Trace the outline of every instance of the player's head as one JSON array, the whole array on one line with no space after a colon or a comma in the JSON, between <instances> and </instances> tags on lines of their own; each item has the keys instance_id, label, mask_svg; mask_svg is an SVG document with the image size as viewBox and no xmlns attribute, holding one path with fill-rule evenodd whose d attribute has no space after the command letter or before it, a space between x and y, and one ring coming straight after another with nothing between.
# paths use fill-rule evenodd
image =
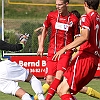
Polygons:
<instances>
[{"instance_id":1,"label":"player's head","mask_svg":"<svg viewBox=\"0 0 100 100\"><path fill-rule=\"evenodd\" d=\"M69 0L56 0L56 7L58 11L59 14L63 14L67 13L67 6L69 2Z\"/></svg>"},{"instance_id":2,"label":"player's head","mask_svg":"<svg viewBox=\"0 0 100 100\"><path fill-rule=\"evenodd\" d=\"M99 6L99 0L84 0L84 2L85 6L86 6L90 9L97 10Z\"/></svg>"},{"instance_id":3,"label":"player's head","mask_svg":"<svg viewBox=\"0 0 100 100\"><path fill-rule=\"evenodd\" d=\"M80 13L76 10L72 10L71 13L73 13L79 20L81 16Z\"/></svg>"}]
</instances>

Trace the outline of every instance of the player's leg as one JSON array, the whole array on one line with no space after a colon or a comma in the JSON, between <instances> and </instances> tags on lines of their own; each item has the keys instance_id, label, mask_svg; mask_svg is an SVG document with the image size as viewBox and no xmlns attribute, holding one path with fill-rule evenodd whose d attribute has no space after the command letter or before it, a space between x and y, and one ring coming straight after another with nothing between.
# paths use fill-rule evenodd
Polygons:
<instances>
[{"instance_id":1,"label":"player's leg","mask_svg":"<svg viewBox=\"0 0 100 100\"><path fill-rule=\"evenodd\" d=\"M92 61L87 59L89 58L85 56L87 55L82 54L84 55L77 57L76 62L75 60L75 65L73 60L70 66L71 70L68 71L64 73L64 77L65 75L67 79L68 77L68 80L67 80L70 87L71 87L71 91L75 94L78 92L79 92L80 89L84 86L88 84L93 78L97 69L97 66L91 62ZM84 93L86 93L88 89L87 87L84 87ZM73 80L70 81L71 77L70 78L67 76L71 75L72 75L73 79L72 77ZM74 71L75 74L72 74L73 70ZM85 59L82 59L83 56ZM71 82L74 84L69 83ZM77 65L76 63L77 61ZM72 69L76 69L74 70ZM74 75L76 76L73 76Z\"/></svg>"},{"instance_id":2,"label":"player's leg","mask_svg":"<svg viewBox=\"0 0 100 100\"><path fill-rule=\"evenodd\" d=\"M24 90L21 88L20 88L16 91L15 96L21 99L22 100L33 100L35 99Z\"/></svg>"},{"instance_id":3,"label":"player's leg","mask_svg":"<svg viewBox=\"0 0 100 100\"><path fill-rule=\"evenodd\" d=\"M41 81L36 78L35 76L30 73L29 74L26 80L24 81L29 82L30 82L32 88L38 97L39 100L44 100L43 92L42 87Z\"/></svg>"},{"instance_id":4,"label":"player's leg","mask_svg":"<svg viewBox=\"0 0 100 100\"><path fill-rule=\"evenodd\" d=\"M45 94L46 94L49 88L49 86L52 82L53 81L56 74L57 68L56 64L57 66L57 62L52 61L52 57L54 56L49 54L47 60L47 62L46 66L47 64L45 73L46 83L42 86L44 93ZM37 100L36 95L35 98Z\"/></svg>"},{"instance_id":5,"label":"player's leg","mask_svg":"<svg viewBox=\"0 0 100 100\"><path fill-rule=\"evenodd\" d=\"M42 89L43 87L43 93L46 94L49 88L49 84L48 83L44 83L46 84L43 84Z\"/></svg>"},{"instance_id":6,"label":"player's leg","mask_svg":"<svg viewBox=\"0 0 100 100\"><path fill-rule=\"evenodd\" d=\"M47 92L49 88L49 85L50 84L46 83L42 85L43 92L44 96ZM35 100L38 100L38 96L36 94L34 97Z\"/></svg>"},{"instance_id":7,"label":"player's leg","mask_svg":"<svg viewBox=\"0 0 100 100\"><path fill-rule=\"evenodd\" d=\"M84 93L92 97L100 99L100 92L97 91L90 87L88 87L84 86L80 91L82 93Z\"/></svg>"},{"instance_id":8,"label":"player's leg","mask_svg":"<svg viewBox=\"0 0 100 100\"><path fill-rule=\"evenodd\" d=\"M51 99L54 95L56 92L58 86L62 80L63 74L64 73L66 69L69 64L69 63L71 56L70 54L67 55L63 54L59 61L58 61L56 66L57 68L56 74L54 79L52 83L50 85L50 89L49 87L48 93L46 97L46 100Z\"/></svg>"},{"instance_id":9,"label":"player's leg","mask_svg":"<svg viewBox=\"0 0 100 100\"><path fill-rule=\"evenodd\" d=\"M44 83L42 87L43 91L44 96L47 92L50 86L50 85L52 82L54 78L55 77L51 75L47 75L46 77L46 81L45 85ZM36 94L34 97L35 100L38 100L38 98Z\"/></svg>"},{"instance_id":10,"label":"player's leg","mask_svg":"<svg viewBox=\"0 0 100 100\"><path fill-rule=\"evenodd\" d=\"M18 82L13 81L4 79L0 79L0 91L6 94L8 94L18 97L19 99L26 100L26 99L29 100L35 100L33 99L32 99L30 95L27 93L25 92L27 91L25 91L21 88L18 86Z\"/></svg>"},{"instance_id":11,"label":"player's leg","mask_svg":"<svg viewBox=\"0 0 100 100\"><path fill-rule=\"evenodd\" d=\"M43 91L44 96L47 92L50 86L50 85L54 79L54 76L50 75L48 75L46 76L46 80L45 85L44 83L42 87ZM36 94L34 97L35 100L38 100L38 98Z\"/></svg>"},{"instance_id":12,"label":"player's leg","mask_svg":"<svg viewBox=\"0 0 100 100\"><path fill-rule=\"evenodd\" d=\"M70 93L70 89L66 79L64 78L62 82L60 84L57 89L57 92L61 99L62 100L76 100L76 98L71 94ZM49 99L48 98L48 100L49 100Z\"/></svg>"},{"instance_id":13,"label":"player's leg","mask_svg":"<svg viewBox=\"0 0 100 100\"><path fill-rule=\"evenodd\" d=\"M56 76L53 81L50 85L50 87L48 91L48 93L45 100L51 100L51 99L54 95L56 92L57 88L61 81L63 73L63 71L59 70L61 71L57 71L56 74Z\"/></svg>"}]
</instances>

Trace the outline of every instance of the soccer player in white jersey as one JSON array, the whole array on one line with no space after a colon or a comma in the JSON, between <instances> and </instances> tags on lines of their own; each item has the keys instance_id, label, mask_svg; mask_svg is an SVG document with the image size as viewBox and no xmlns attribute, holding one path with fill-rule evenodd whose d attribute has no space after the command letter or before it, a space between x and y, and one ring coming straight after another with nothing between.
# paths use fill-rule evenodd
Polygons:
<instances>
[{"instance_id":1,"label":"soccer player in white jersey","mask_svg":"<svg viewBox=\"0 0 100 100\"><path fill-rule=\"evenodd\" d=\"M38 99L40 100L44 100L44 98L42 88L41 82L32 74L26 70L26 69L19 65L15 62L11 62L10 60L5 60L1 58L0 61L0 68L1 66L0 71L0 91L6 94L10 94L17 97L22 100L34 100L34 97L33 97L26 92L25 90L18 86L18 81L28 82L30 83L32 88L37 95L38 95ZM29 35L22 35L20 38L20 43L18 44L11 44L4 41L0 40L0 50L13 51L17 51L23 49L23 48L26 43L28 36Z\"/></svg>"}]
</instances>

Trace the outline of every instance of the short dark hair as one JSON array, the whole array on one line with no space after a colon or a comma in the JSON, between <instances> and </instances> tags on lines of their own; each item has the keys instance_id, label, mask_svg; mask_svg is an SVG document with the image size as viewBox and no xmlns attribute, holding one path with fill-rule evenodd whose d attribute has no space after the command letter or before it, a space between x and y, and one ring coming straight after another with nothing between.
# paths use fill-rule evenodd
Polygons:
<instances>
[{"instance_id":1,"label":"short dark hair","mask_svg":"<svg viewBox=\"0 0 100 100\"><path fill-rule=\"evenodd\" d=\"M71 13L72 13L79 19L81 17L80 13L76 10L72 10Z\"/></svg>"},{"instance_id":2,"label":"short dark hair","mask_svg":"<svg viewBox=\"0 0 100 100\"><path fill-rule=\"evenodd\" d=\"M86 2L90 10L91 9L97 10L99 6L99 0L84 0L84 2Z\"/></svg>"},{"instance_id":3,"label":"short dark hair","mask_svg":"<svg viewBox=\"0 0 100 100\"><path fill-rule=\"evenodd\" d=\"M63 0L65 4L67 1L69 4L69 0Z\"/></svg>"}]
</instances>

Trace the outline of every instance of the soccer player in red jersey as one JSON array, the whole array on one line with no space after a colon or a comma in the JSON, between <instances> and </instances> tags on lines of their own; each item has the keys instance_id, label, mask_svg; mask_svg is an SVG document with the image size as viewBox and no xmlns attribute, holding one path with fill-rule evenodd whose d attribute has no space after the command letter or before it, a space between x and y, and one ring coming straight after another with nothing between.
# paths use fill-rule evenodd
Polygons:
<instances>
[{"instance_id":1,"label":"soccer player in red jersey","mask_svg":"<svg viewBox=\"0 0 100 100\"><path fill-rule=\"evenodd\" d=\"M57 89L57 93L58 93L61 99L62 100L75 100L75 99L72 94L76 94L77 93L94 78L95 73L97 70L99 60L100 56L100 22L100 16L97 11L97 10L99 6L99 0L84 0L84 7L86 14L82 16L81 20L80 21L80 26L82 30L81 31L81 36L76 38L73 42L69 44L56 53L53 58L54 61L61 59L61 57L67 50L71 50L71 49L80 45L79 53L75 59L71 62L70 66L69 66L64 74L64 78L62 82L60 84ZM48 100L50 100L49 98Z\"/></svg>"},{"instance_id":2,"label":"soccer player in red jersey","mask_svg":"<svg viewBox=\"0 0 100 100\"><path fill-rule=\"evenodd\" d=\"M52 59L54 55L55 53L56 55L56 52L60 50L64 47L70 43L74 40L74 36L78 34L79 34L78 24L79 22L78 18L72 13L69 12L67 7L69 2L69 0L56 0L56 6L57 10L53 11L52 11L48 14L46 19L44 23L44 26L41 38L41 42L39 43L39 47L37 53L42 56L43 54L43 45L45 38L46 37L48 28L51 27L51 33L49 46L48 51L47 60L46 73L45 78L46 76L46 82L51 85L50 86L46 99L47 100L51 99L53 95L54 95L56 90L62 79L63 74L66 70L68 65L69 65L70 59L73 52L72 50L69 50L62 55L60 59L61 60L53 61Z\"/></svg>"}]
</instances>

